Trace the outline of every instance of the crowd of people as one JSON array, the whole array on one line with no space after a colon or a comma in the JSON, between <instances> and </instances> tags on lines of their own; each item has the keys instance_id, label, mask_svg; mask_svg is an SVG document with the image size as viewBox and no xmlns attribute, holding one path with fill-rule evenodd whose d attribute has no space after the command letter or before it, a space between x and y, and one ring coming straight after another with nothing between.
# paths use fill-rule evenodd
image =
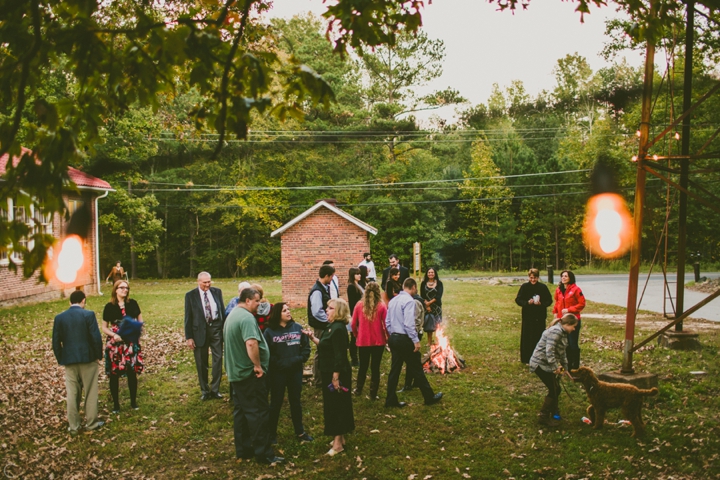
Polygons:
<instances>
[{"instance_id":1,"label":"crowd of people","mask_svg":"<svg viewBox=\"0 0 720 480\"><path fill-rule=\"evenodd\" d=\"M421 361L421 338L425 334L432 349L433 333L442 321L443 285L436 268L428 268L419 287L395 254L390 257L379 284L371 254L366 253L362 262L348 271L347 300L342 298L333 261L324 262L307 297L307 328L295 323L288 303L269 304L260 285L243 282L238 285L238 294L225 307L221 290L212 286L210 273L200 272L196 287L185 295L184 329L187 347L193 351L202 401L223 398L219 390L224 362L229 383L233 414L236 457L271 464L285 461L275 453L280 412L287 391L295 437L302 442L314 441L303 425L301 401L304 364L310 360L311 342L315 344L312 384L322 390L325 435L333 437L328 456L334 456L346 449L346 435L354 431L353 395L361 396L370 370L369 399L379 400L382 356L387 349L391 356L384 406L390 409L407 406L397 395L418 387L427 406L441 401L443 393L435 393L425 375ZM121 410L119 399L120 378L127 378L131 408L137 410L137 377L144 370L140 339L143 329L142 311L137 301L130 298L130 283L121 277L113 285L110 301L104 306L101 330L93 312L85 309L85 293L76 290L70 297L71 308L54 318L53 349L57 359L66 371L68 430L73 436L84 426L78 410L85 390L85 429L99 429L105 422L98 420L97 397L98 359L104 359L115 414ZM560 375L580 366L579 334L581 327L580 314L586 302L571 270L563 271L554 298L539 280L539 270L529 269L529 281L521 286L515 301L522 309L520 358L549 390L539 413L540 423L553 426L561 419L559 409ZM547 309L554 303L552 323L546 328ZM406 370L404 387L396 392L404 365ZM352 366L358 367L354 389ZM100 331L106 335L104 349Z\"/></svg>"}]
</instances>

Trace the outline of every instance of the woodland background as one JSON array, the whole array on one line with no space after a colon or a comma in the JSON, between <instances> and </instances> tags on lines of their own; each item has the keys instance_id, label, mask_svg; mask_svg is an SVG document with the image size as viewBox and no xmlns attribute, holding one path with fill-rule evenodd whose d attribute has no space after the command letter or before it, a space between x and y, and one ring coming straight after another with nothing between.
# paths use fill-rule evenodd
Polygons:
<instances>
[{"instance_id":1,"label":"woodland background","mask_svg":"<svg viewBox=\"0 0 720 480\"><path fill-rule=\"evenodd\" d=\"M421 33L400 35L395 46L381 46L360 56L335 54L326 38L321 20L308 15L264 24L265 43L280 57L292 55L321 75L333 89L335 101L327 108L308 106L301 118L254 114L247 140L227 139L220 155L214 158L218 135L198 133L195 120L188 112L204 98L191 83L192 72L176 77L174 91L163 94L156 108L131 106L125 113L108 117L99 130L101 142L87 152L79 167L110 182L117 191L101 202L101 269L108 269L120 258L135 277L150 278L187 277L205 269L220 277L279 274L281 242L268 234L309 207L319 198L337 198L340 207L379 229L371 241L375 262L383 266L388 254L396 252L407 265L413 241L423 243L423 264L443 268L513 271L550 265L560 268L600 265L583 247L581 229L585 203L590 193L589 173L598 160L612 165L617 173L618 188L632 207L637 145L642 73L621 61L593 72L585 58L573 54L557 60L555 89L530 97L519 80L504 86L496 85L486 104L470 105L452 88L418 99L414 89L441 74L445 49L443 42ZM653 131L657 133L682 112L682 22L667 30L662 44L667 62L656 69ZM642 260L649 262L654 256L669 211L668 263L673 264L677 193L649 178ZM706 264L718 262L720 239L715 221L702 207L691 206L688 221L688 249ZM704 144L720 123L717 97L701 107L693 118L692 150ZM700 38L701 50L694 67L694 92L702 92L717 80L715 47ZM421 126L414 116L418 111L455 103L459 120L451 125L438 118ZM61 71L48 72L43 93L50 98L68 95L70 87ZM607 58L627 47L621 24L608 24ZM720 195L715 174L704 174L697 181L710 191ZM680 143L670 136L661 150L677 154Z\"/></svg>"}]
</instances>

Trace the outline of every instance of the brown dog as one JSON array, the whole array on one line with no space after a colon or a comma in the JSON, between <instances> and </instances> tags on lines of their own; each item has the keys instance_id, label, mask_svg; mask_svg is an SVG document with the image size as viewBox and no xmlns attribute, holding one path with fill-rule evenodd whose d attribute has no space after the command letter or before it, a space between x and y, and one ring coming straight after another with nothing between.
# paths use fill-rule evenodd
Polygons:
<instances>
[{"instance_id":1,"label":"brown dog","mask_svg":"<svg viewBox=\"0 0 720 480\"><path fill-rule=\"evenodd\" d=\"M635 385L610 383L599 380L591 369L583 366L576 370L572 370L571 373L575 380L582 383L591 403L587 410L587 416L593 423L595 429L601 429L604 423L606 411L610 408L620 407L625 418L633 424L633 438L644 434L645 426L641 417L641 412L643 397L658 395L658 388L646 389L638 389Z\"/></svg>"}]
</instances>

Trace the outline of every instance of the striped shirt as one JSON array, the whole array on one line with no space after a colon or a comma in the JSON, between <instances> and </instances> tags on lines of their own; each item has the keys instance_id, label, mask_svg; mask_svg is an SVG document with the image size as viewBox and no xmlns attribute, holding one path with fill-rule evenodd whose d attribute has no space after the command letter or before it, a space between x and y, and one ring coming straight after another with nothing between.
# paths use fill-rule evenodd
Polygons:
<instances>
[{"instance_id":1,"label":"striped shirt","mask_svg":"<svg viewBox=\"0 0 720 480\"><path fill-rule=\"evenodd\" d=\"M538 367L547 372L554 372L561 365L567 372L568 368L566 354L566 350L568 343L568 335L559 322L544 331L541 338L536 347L529 363L530 371L534 372Z\"/></svg>"}]
</instances>

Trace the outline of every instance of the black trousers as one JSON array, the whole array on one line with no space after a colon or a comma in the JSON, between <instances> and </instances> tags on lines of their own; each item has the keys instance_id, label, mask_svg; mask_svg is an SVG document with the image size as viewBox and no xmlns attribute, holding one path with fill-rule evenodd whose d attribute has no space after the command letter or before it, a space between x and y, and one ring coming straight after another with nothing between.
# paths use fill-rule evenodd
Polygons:
<instances>
[{"instance_id":1,"label":"black trousers","mask_svg":"<svg viewBox=\"0 0 720 480\"><path fill-rule=\"evenodd\" d=\"M579 320L574 331L568 334L568 344L566 352L568 363L568 369L573 370L579 368L580 364L580 357L579 336L582 324L580 319Z\"/></svg>"},{"instance_id":2,"label":"black trousers","mask_svg":"<svg viewBox=\"0 0 720 480\"><path fill-rule=\"evenodd\" d=\"M358 347L359 355L359 368L357 376L357 390L361 391L365 384L368 367L370 367L371 375L371 389L374 388L376 393L379 387L380 375L380 369L383 353L386 347L382 346L369 346L365 347Z\"/></svg>"},{"instance_id":3,"label":"black trousers","mask_svg":"<svg viewBox=\"0 0 720 480\"><path fill-rule=\"evenodd\" d=\"M205 345L201 346L196 345L194 352L195 362L201 391L203 395L210 393L219 393L219 387L222 374L222 360L223 348L222 329L221 322L216 321L206 327L206 338ZM208 379L209 359L208 348L212 354L212 383L208 385Z\"/></svg>"},{"instance_id":4,"label":"black trousers","mask_svg":"<svg viewBox=\"0 0 720 480\"><path fill-rule=\"evenodd\" d=\"M539 367L537 367L534 373L538 376L548 389L548 395L553 401L555 406L557 404L560 393L560 385L558 376L552 372L548 372Z\"/></svg>"},{"instance_id":5,"label":"black trousers","mask_svg":"<svg viewBox=\"0 0 720 480\"><path fill-rule=\"evenodd\" d=\"M414 380L415 385L419 388L426 402L431 400L434 395L433 389L431 388L422 368L420 351L415 352L412 340L406 335L396 334L391 334L388 342L391 352L391 368L388 378L387 393L385 406L393 406L399 403L396 391L402 369L403 364L406 364L407 372Z\"/></svg>"},{"instance_id":6,"label":"black trousers","mask_svg":"<svg viewBox=\"0 0 720 480\"><path fill-rule=\"evenodd\" d=\"M301 399L303 370L302 365L289 369L275 369L268 376L270 392L270 438L274 440L277 436L277 430L281 408L283 403L285 391L287 389L291 415L294 429L296 435L300 435L304 433L304 429L302 421L302 414Z\"/></svg>"},{"instance_id":7,"label":"black trousers","mask_svg":"<svg viewBox=\"0 0 720 480\"><path fill-rule=\"evenodd\" d=\"M275 456L270 442L268 394L267 381L265 376L258 378L253 375L251 377L239 382L232 382L234 409L233 413L234 423L234 437L236 453L236 458L243 458L247 459L253 457L260 459Z\"/></svg>"}]
</instances>

